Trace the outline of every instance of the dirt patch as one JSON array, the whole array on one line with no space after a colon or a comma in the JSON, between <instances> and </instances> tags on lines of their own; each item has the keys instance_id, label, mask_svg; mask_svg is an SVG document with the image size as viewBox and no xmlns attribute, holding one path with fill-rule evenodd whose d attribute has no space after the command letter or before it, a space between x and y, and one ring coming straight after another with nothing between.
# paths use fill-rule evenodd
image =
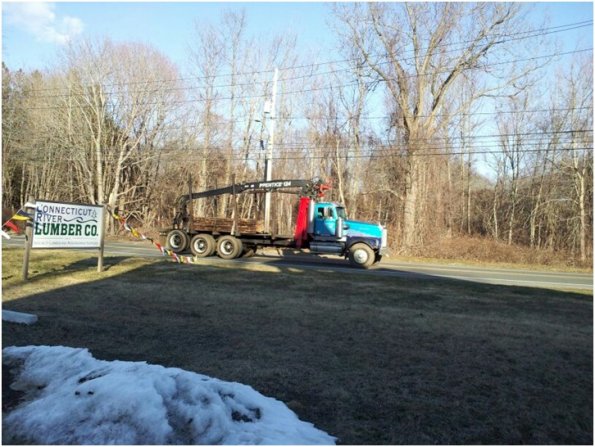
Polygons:
<instances>
[{"instance_id":1,"label":"dirt patch","mask_svg":"<svg viewBox=\"0 0 595 447\"><path fill-rule=\"evenodd\" d=\"M180 265L159 261L133 266L121 261L119 273L32 294L12 283L11 301L4 304L12 310L36 313L40 320L33 326L3 324L3 345L47 344L89 348L96 358L140 361L177 367L251 385L260 392L285 402L304 420L308 420L346 444L592 444L593 348L592 297L538 289L486 285L427 277L410 279L312 271L302 272L276 265L274 271L255 271L207 266ZM72 278L93 266L80 266L63 274Z\"/></svg>"}]
</instances>

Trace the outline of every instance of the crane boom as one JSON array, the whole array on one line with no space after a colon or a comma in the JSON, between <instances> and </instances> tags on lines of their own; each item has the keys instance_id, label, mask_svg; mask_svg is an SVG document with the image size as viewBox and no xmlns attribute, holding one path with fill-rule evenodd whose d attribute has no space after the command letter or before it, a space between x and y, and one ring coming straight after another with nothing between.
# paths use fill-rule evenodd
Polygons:
<instances>
[{"instance_id":1,"label":"crane boom","mask_svg":"<svg viewBox=\"0 0 595 447\"><path fill-rule=\"evenodd\" d=\"M306 197L316 198L321 196L328 187L321 180L311 180L293 179L289 180L256 181L248 183L235 184L221 188L203 191L179 196L176 200L176 214L173 222L174 228L178 228L189 220L187 206L190 201L198 199L228 194L238 194L248 192L254 193L263 192L283 192L297 194Z\"/></svg>"}]
</instances>

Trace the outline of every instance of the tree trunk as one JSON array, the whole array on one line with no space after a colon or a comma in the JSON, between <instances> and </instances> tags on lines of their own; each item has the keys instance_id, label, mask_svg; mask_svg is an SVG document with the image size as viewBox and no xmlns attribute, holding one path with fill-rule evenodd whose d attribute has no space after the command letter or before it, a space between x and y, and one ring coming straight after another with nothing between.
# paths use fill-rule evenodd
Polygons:
<instances>
[{"instance_id":1,"label":"tree trunk","mask_svg":"<svg viewBox=\"0 0 595 447\"><path fill-rule=\"evenodd\" d=\"M416 226L416 210L418 205L419 181L419 173L418 160L414 157L410 157L409 162L409 168L406 173L405 186L404 206L403 227L403 244L405 248L411 248L415 246L419 239Z\"/></svg>"},{"instance_id":2,"label":"tree trunk","mask_svg":"<svg viewBox=\"0 0 595 447\"><path fill-rule=\"evenodd\" d=\"M513 198L509 219L508 232L508 245L512 245L513 233L514 222L515 218L516 202L516 198Z\"/></svg>"},{"instance_id":3,"label":"tree trunk","mask_svg":"<svg viewBox=\"0 0 595 447\"><path fill-rule=\"evenodd\" d=\"M586 250L586 219L587 215L585 205L585 177L584 175L580 177L579 190L579 201L580 223L580 258L581 262L586 262L587 257Z\"/></svg>"}]
</instances>

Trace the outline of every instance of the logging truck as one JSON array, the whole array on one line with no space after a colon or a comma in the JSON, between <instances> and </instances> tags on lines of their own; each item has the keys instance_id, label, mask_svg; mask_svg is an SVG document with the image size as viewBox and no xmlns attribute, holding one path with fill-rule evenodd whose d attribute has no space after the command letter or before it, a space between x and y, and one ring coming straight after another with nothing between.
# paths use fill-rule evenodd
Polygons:
<instances>
[{"instance_id":1,"label":"logging truck","mask_svg":"<svg viewBox=\"0 0 595 447\"><path fill-rule=\"evenodd\" d=\"M322 201L325 191L330 188L321 181L297 180L271 180L229 185L228 187L181 195L175 202L175 214L171 227L160 232L165 238L167 248L178 254L190 250L195 257L207 257L215 254L224 259L234 259L263 247L284 248L319 254L331 254L343 256L355 267L368 268L380 261L387 248L387 231L383 225L349 219L344 206L335 202ZM280 235L264 231L263 220L238 219L237 204L237 194L266 192L282 192L300 195L298 211L293 235ZM192 218L187 207L192 200L231 194L233 207L232 218Z\"/></svg>"}]
</instances>

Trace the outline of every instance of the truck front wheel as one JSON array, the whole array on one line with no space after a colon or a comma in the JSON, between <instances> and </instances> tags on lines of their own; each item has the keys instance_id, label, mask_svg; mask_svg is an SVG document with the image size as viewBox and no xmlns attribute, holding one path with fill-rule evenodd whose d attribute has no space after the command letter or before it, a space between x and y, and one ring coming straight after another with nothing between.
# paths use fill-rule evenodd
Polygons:
<instances>
[{"instance_id":1,"label":"truck front wheel","mask_svg":"<svg viewBox=\"0 0 595 447\"><path fill-rule=\"evenodd\" d=\"M193 254L197 257L207 257L212 255L215 251L216 247L216 243L214 238L209 234L198 234L193 237L190 243L190 248Z\"/></svg>"},{"instance_id":2,"label":"truck front wheel","mask_svg":"<svg viewBox=\"0 0 595 447\"><path fill-rule=\"evenodd\" d=\"M242 242L238 239L230 235L226 235L219 238L217 242L217 250L218 256L222 258L227 260L234 259L241 255L243 249Z\"/></svg>"},{"instance_id":3,"label":"truck front wheel","mask_svg":"<svg viewBox=\"0 0 595 447\"><path fill-rule=\"evenodd\" d=\"M180 230L172 230L167 234L166 243L166 247L172 251L177 254L181 253L187 248L188 244L188 235L184 231Z\"/></svg>"},{"instance_id":4,"label":"truck front wheel","mask_svg":"<svg viewBox=\"0 0 595 447\"><path fill-rule=\"evenodd\" d=\"M367 245L363 243L358 243L349 248L349 260L352 265L357 267L366 269L370 267L374 262L375 258L375 254L373 250Z\"/></svg>"}]
</instances>

